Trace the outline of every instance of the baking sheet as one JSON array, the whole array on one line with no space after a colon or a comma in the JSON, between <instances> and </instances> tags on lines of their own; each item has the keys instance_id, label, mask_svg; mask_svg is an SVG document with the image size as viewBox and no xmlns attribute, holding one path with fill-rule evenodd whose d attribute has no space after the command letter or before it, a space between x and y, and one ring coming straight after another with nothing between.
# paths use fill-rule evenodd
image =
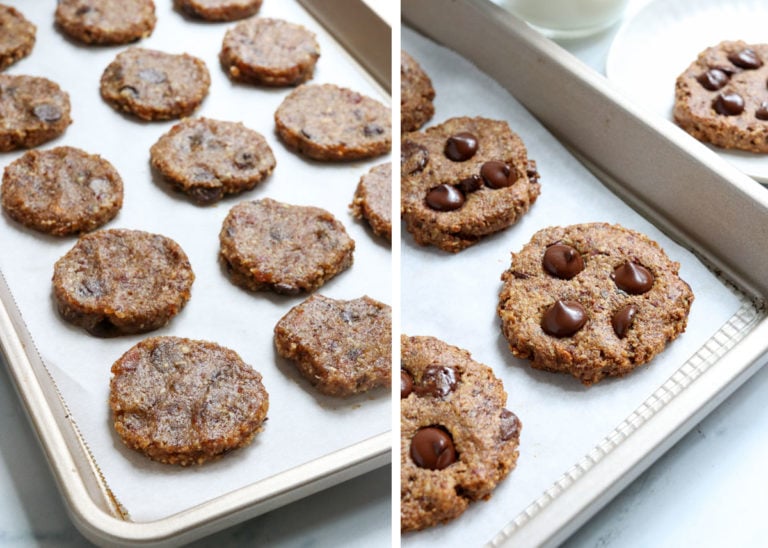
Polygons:
<instances>
[{"instance_id":1,"label":"baking sheet","mask_svg":"<svg viewBox=\"0 0 768 548\"><path fill-rule=\"evenodd\" d=\"M455 255L417 246L403 229L402 260L402 331L410 335L432 335L470 351L475 359L492 367L509 394L507 407L518 414L523 424L518 467L497 488L489 501L472 504L463 516L447 525L404 535L403 546L462 546L490 541L499 531L545 492L673 374L738 311L751 308L738 293L708 270L691 252L680 246L617 198L583 166L506 91L463 58L404 27L402 34L403 48L411 53L430 75L436 91L434 125L452 116L467 115L504 119L521 135L541 174L542 193L535 205L515 226ZM644 233L659 242L673 260L681 262L680 276L690 284L696 296L686 331L647 367L642 367L623 379L606 380L587 389L569 376L532 370L524 361L512 357L501 334L496 309L501 273L509 266L510 252L519 250L537 230L549 226L593 221L616 222Z\"/></svg>"},{"instance_id":2,"label":"baking sheet","mask_svg":"<svg viewBox=\"0 0 768 548\"><path fill-rule=\"evenodd\" d=\"M230 207L241 201L268 197L290 203L320 206L334 213L356 242L353 267L327 283L317 292L335 298L351 299L365 294L387 303L391 302L391 255L389 245L375 238L366 225L353 219L347 210L360 176L389 156L363 162L324 164L303 159L285 148L274 133L273 112L292 88L267 88L231 83L217 63L223 33L232 25L193 21L174 11L169 1L156 2L158 22L152 36L136 44L173 53L187 52L205 60L212 79L209 95L195 115L241 122L266 136L278 162L274 173L252 191L226 199L211 207L197 207L150 172L148 148L176 122L144 122L119 114L100 99L98 88L101 72L124 47L84 47L66 38L53 27L54 4L41 2L10 1L38 27L37 42L31 56L8 68L9 73L47 76L71 95L73 123L62 137L39 148L70 145L101 155L114 164L125 182L125 205L108 227L134 228L163 234L176 240L188 254L196 277L190 302L167 327L146 335L99 340L60 320L51 296L52 264L75 244L75 238L56 239L27 230L3 215L0 221L0 267L41 356L47 366L109 487L134 521L157 520L390 430L390 393L384 389L343 401L319 395L274 350L271 331L279 318L308 295L293 297L243 291L230 283L217 262L219 229ZM112 429L107 401L111 364L136 342L151 335L172 335L215 341L234 350L263 375L270 398L268 422L250 446L202 467L181 468L158 464L125 447ZM305 25L317 34L322 53L312 82L341 84L388 103L389 99L338 44L296 2L266 2L259 16L282 18ZM0 154L2 168L20 156L21 152Z\"/></svg>"}]
</instances>

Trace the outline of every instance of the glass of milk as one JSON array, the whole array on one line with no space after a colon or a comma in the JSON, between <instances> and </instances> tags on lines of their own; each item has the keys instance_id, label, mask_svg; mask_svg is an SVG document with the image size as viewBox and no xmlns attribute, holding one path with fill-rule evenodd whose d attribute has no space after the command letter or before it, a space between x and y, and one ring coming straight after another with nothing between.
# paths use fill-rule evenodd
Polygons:
<instances>
[{"instance_id":1,"label":"glass of milk","mask_svg":"<svg viewBox=\"0 0 768 548\"><path fill-rule=\"evenodd\" d=\"M617 21L622 15L629 0L500 0L497 2L506 9L524 20L535 29L552 38L576 38L591 35L605 29Z\"/></svg>"}]
</instances>

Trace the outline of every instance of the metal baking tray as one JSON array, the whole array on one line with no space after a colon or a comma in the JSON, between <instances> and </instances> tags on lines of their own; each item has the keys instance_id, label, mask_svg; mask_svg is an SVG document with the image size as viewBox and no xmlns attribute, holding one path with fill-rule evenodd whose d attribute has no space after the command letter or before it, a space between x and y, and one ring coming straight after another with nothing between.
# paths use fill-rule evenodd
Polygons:
<instances>
[{"instance_id":1,"label":"metal baking tray","mask_svg":"<svg viewBox=\"0 0 768 548\"><path fill-rule=\"evenodd\" d=\"M271 342L272 322L232 329L232 341L218 341L236 350L259 371L271 370L274 390L265 382L270 394L269 422L252 446L213 463L184 472L174 467L160 467L126 448L110 434L107 403L100 387L93 408L84 410L71 390L78 380L95 375L106 381L110 365L93 358L76 363L66 356L80 344L131 346L145 336L98 340L59 321L50 298L50 277L53 265L48 259L62 254L74 244L75 238L55 239L29 232L6 218L0 220L4 234L0 252L7 269L0 269L0 349L76 527L96 544L149 546L186 543L389 463L391 459L390 398L385 391L340 404L314 395L274 353ZM273 133L272 106L291 89L267 89L230 83L216 60L223 32L235 23L211 24L186 19L167 2L157 3L158 26L152 36L135 45L175 52L188 51L205 59L213 81L209 96L195 115L240 121L264 134L279 160L273 175L255 190L203 209L172 193L150 174L147 147L176 121L146 124L115 113L98 98L98 76L111 58L127 46L89 48L63 38L53 27L54 6L33 5L13 2L37 24L37 43L30 57L7 70L11 73L47 75L71 93L74 123L62 137L39 148L72 145L103 155L119 169L126 187L126 205L109 227L129 227L164 233L182 243L197 274L191 303L168 327L154 333L202 338L216 320L213 314L187 314L189 307L215 297L251 303L254 313L243 319L256 323L259 313L285 311L307 297L286 298L249 294L235 288L218 269L214 240L224 215L236 202L269 196L290 203L312 203L333 211L357 242L355 265L319 291L335 298L355 298L365 293L391 303L391 254L388 246L377 241L362 223L354 221L347 210L358 180L371 166L389 159L332 164L313 163L287 150ZM304 24L317 33L323 51L313 82L334 82L388 102L391 77L391 29L385 20L362 0L302 0L262 7L260 16L281 16ZM276 434L275 421L290 423L276 415L287 386L309 408L302 422L312 425L314 414L340 420L347 432L335 442L332 430L315 426L316 437L329 435L326 450L321 439L311 456L273 455L272 460L290 463L236 478L237 465L247 464L246 455L267 449L261 434ZM233 487L207 499L150 518L142 517L142 504L127 503L119 490L119 473L105 471L103 455L113 453L134 473L148 472L148 496L161 508L166 482L182 476L197 486L186 495L212 484L211 474L227 472ZM49 317L74 343L46 351L48 332L32 319L34 315ZM214 236L198 243L184 243L199 224L208 223ZM24 285L35 285L40 310L25 308ZM382 418L374 427L366 428L366 409L381 409ZM100 444L83 424L91 419L106 437ZM156 200L164 203L168 214L148 216ZM0 155L3 168L24 151ZM255 334L264 347L253 351ZM189 34L175 31L188 24Z\"/></svg>"},{"instance_id":2,"label":"metal baking tray","mask_svg":"<svg viewBox=\"0 0 768 548\"><path fill-rule=\"evenodd\" d=\"M498 506L498 495L480 504L474 520L464 521L461 535L418 538L423 532L403 539L418 546L427 538L455 545L486 542L493 546L555 546L563 541L768 361L768 321L764 304L768 295L768 257L760 246L768 236L768 191L667 121L641 109L612 88L608 81L551 41L543 37L488 0L423 0L402 2L403 23L429 39L459 54L508 91L609 189L666 236L690 252L725 284L734 287L743 297L744 306L685 360L629 415L615 417L615 429L592 441L594 447L562 472L562 476L518 510ZM504 524L481 539L465 536L486 507L504 515ZM478 326L464 316L459 323L468 333L467 342L486 325ZM458 261L443 255L444 269L448 276ZM532 448L525 446L526 418L522 414L523 428L521 456ZM519 466L504 482L514 486L516 474L527 473ZM467 110L479 107L467 98L461 106ZM542 197L547 190L547 176L542 172ZM515 387L505 386L514 404ZM419 250L420 257L429 257L432 252ZM463 77L456 75L456 87ZM499 275L505 264L497 265Z\"/></svg>"}]
</instances>

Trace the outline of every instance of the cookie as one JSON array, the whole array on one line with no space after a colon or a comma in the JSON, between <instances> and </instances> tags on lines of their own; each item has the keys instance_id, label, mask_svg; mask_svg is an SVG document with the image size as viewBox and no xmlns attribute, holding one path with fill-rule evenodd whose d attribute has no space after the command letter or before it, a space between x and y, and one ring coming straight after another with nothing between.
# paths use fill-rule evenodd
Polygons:
<instances>
[{"instance_id":1,"label":"cookie","mask_svg":"<svg viewBox=\"0 0 768 548\"><path fill-rule=\"evenodd\" d=\"M391 147L391 130L390 109L377 101L354 91L331 84L304 84L291 92L281 104L275 114L277 132L288 147L315 160L328 161L345 161L375 157L388 153Z\"/></svg>"},{"instance_id":2,"label":"cookie","mask_svg":"<svg viewBox=\"0 0 768 548\"><path fill-rule=\"evenodd\" d=\"M232 21L248 17L259 11L263 0L174 0L174 4L176 8L194 17L209 21Z\"/></svg>"},{"instance_id":3,"label":"cookie","mask_svg":"<svg viewBox=\"0 0 768 548\"><path fill-rule=\"evenodd\" d=\"M61 135L71 123L69 95L55 83L45 78L32 76L0 74L0 117L2 121L0 128L0 152L10 151L20 148L31 148L51 140Z\"/></svg>"},{"instance_id":4,"label":"cookie","mask_svg":"<svg viewBox=\"0 0 768 548\"><path fill-rule=\"evenodd\" d=\"M297 85L312 78L316 62L320 55L320 49L314 33L300 25L278 19L255 17L241 22L227 31L224 37L219 57L223 69L233 80L250 83L272 86L288 86Z\"/></svg>"},{"instance_id":5,"label":"cookie","mask_svg":"<svg viewBox=\"0 0 768 548\"><path fill-rule=\"evenodd\" d=\"M266 198L261 200L241 203L233 207L225 219L220 234L220 259L232 280L237 285L253 291L269 290L277 293L293 295L305 291L313 291L330 279L352 265L355 243L348 235L342 224L329 212L318 207L291 205Z\"/></svg>"},{"instance_id":6,"label":"cookie","mask_svg":"<svg viewBox=\"0 0 768 548\"><path fill-rule=\"evenodd\" d=\"M435 93L431 80L418 63L406 52L401 50L401 132L408 132L417 130L433 117L434 111L433 101Z\"/></svg>"},{"instance_id":7,"label":"cookie","mask_svg":"<svg viewBox=\"0 0 768 548\"><path fill-rule=\"evenodd\" d=\"M602 223L590 223L561 227L549 227L537 232L521 251L513 254L510 268L502 274L503 287L499 296L498 310L502 331L514 356L530 360L532 368L569 373L588 386L610 376L623 376L649 361L686 328L688 314L694 297L690 287L678 275L679 263L671 261L659 245L644 235L621 226Z\"/></svg>"},{"instance_id":8,"label":"cookie","mask_svg":"<svg viewBox=\"0 0 768 548\"><path fill-rule=\"evenodd\" d=\"M401 528L402 532L422 529L455 519L465 511L471 502L490 498L494 488L515 468L522 425L517 416L506 408L507 395L501 382L489 367L473 360L469 352L432 337L415 337L401 336Z\"/></svg>"},{"instance_id":9,"label":"cookie","mask_svg":"<svg viewBox=\"0 0 768 548\"><path fill-rule=\"evenodd\" d=\"M506 122L482 118L459 117L450 119L423 132L411 132L403 136L401 152L401 214L407 229L418 244L435 246L449 252L458 252L476 243L483 237L505 229L516 222L535 202L540 192L539 178L534 162L528 159L526 149L520 137L512 131Z\"/></svg>"},{"instance_id":10,"label":"cookie","mask_svg":"<svg viewBox=\"0 0 768 548\"><path fill-rule=\"evenodd\" d=\"M180 311L189 299L194 276L187 256L176 242L164 236L136 230L111 229L98 231L82 236L71 250L55 263L53 279L54 297L59 312L63 319L86 330L94 336L104 337L147 332L164 326Z\"/></svg>"},{"instance_id":11,"label":"cookie","mask_svg":"<svg viewBox=\"0 0 768 548\"><path fill-rule=\"evenodd\" d=\"M115 59L105 70L101 78L100 92L104 100L114 108L134 115L144 120L164 120L188 116L201 104L208 92L210 84L210 76L205 64L202 60L187 54L171 54L155 50L133 47L117 55Z\"/></svg>"},{"instance_id":12,"label":"cookie","mask_svg":"<svg viewBox=\"0 0 768 548\"><path fill-rule=\"evenodd\" d=\"M281 356L294 362L299 372L321 393L332 396L344 397L391 385L392 368L391 343L391 307L366 296L351 300L338 300L319 295L313 295L283 316L274 328L274 339L277 350Z\"/></svg>"},{"instance_id":13,"label":"cookie","mask_svg":"<svg viewBox=\"0 0 768 548\"><path fill-rule=\"evenodd\" d=\"M123 184L120 175L107 160L73 147L59 147L44 151L29 151L6 167L3 175L2 188L2 208L12 219L32 229L57 236L61 236L94 230L115 217L123 204Z\"/></svg>"},{"instance_id":14,"label":"cookie","mask_svg":"<svg viewBox=\"0 0 768 548\"><path fill-rule=\"evenodd\" d=\"M679 126L697 139L725 149L737 149L759 153L768 153L768 90L765 85L768 78L768 44L749 45L742 41L725 41L703 51L693 63L677 78L675 90L674 119Z\"/></svg>"},{"instance_id":15,"label":"cookie","mask_svg":"<svg viewBox=\"0 0 768 548\"><path fill-rule=\"evenodd\" d=\"M155 6L153 0L58 0L55 15L55 22L69 37L87 44L113 45L130 43L151 35L156 23Z\"/></svg>"},{"instance_id":16,"label":"cookie","mask_svg":"<svg viewBox=\"0 0 768 548\"><path fill-rule=\"evenodd\" d=\"M358 219L365 218L376 235L391 241L392 220L391 207L392 179L391 162L375 166L360 179L354 195L353 201L350 206L353 216Z\"/></svg>"},{"instance_id":17,"label":"cookie","mask_svg":"<svg viewBox=\"0 0 768 548\"><path fill-rule=\"evenodd\" d=\"M201 204L209 204L220 200L226 194L236 194L253 188L271 173L277 163L271 149L263 136L239 123L202 118L184 120L174 126L157 141L150 149L151 165L163 175L166 180Z\"/></svg>"},{"instance_id":18,"label":"cookie","mask_svg":"<svg viewBox=\"0 0 768 548\"><path fill-rule=\"evenodd\" d=\"M0 70L3 70L14 63L30 54L34 46L36 38L36 26L27 20L22 13L10 6L0 4L0 39Z\"/></svg>"},{"instance_id":19,"label":"cookie","mask_svg":"<svg viewBox=\"0 0 768 548\"><path fill-rule=\"evenodd\" d=\"M141 341L126 352L112 365L109 402L112 411L115 430L126 445L159 462L184 466L204 463L250 443L255 435L262 430L269 406L269 396L262 382L262 376L242 360L236 352L214 343L175 337L153 337Z\"/></svg>"}]
</instances>

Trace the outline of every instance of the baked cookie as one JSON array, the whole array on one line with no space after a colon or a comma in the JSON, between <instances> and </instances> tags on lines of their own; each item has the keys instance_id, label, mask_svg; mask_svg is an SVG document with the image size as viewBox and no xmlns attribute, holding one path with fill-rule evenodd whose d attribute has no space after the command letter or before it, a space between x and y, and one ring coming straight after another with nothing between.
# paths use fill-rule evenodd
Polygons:
<instances>
[{"instance_id":1,"label":"baked cookie","mask_svg":"<svg viewBox=\"0 0 768 548\"><path fill-rule=\"evenodd\" d=\"M608 376L622 376L650 360L686 328L688 313L694 297L689 285L678 276L679 263L671 261L658 244L642 234L620 226L603 223L590 223L561 227L549 227L537 232L519 253L513 253L511 267L502 274L503 285L497 311L501 319L502 331L514 356L531 360L532 368L569 373L588 386Z\"/></svg>"},{"instance_id":2,"label":"baked cookie","mask_svg":"<svg viewBox=\"0 0 768 548\"><path fill-rule=\"evenodd\" d=\"M742 41L725 41L703 51L693 63L677 78L675 90L674 120L682 128L697 139L727 149L737 149L761 153L768 153L768 89L765 84L768 79L768 44L749 45Z\"/></svg>"},{"instance_id":3,"label":"baked cookie","mask_svg":"<svg viewBox=\"0 0 768 548\"><path fill-rule=\"evenodd\" d=\"M263 0L174 0L174 5L179 9L192 16L209 21L232 21L244 18L254 14L260 9Z\"/></svg>"},{"instance_id":4,"label":"baked cookie","mask_svg":"<svg viewBox=\"0 0 768 548\"><path fill-rule=\"evenodd\" d=\"M101 78L100 92L104 100L117 110L127 112L145 120L164 120L188 116L201 104L208 92L210 84L210 76L205 64L202 60L187 54L171 54L155 50L133 47L117 55L115 59L105 70Z\"/></svg>"},{"instance_id":5,"label":"baked cookie","mask_svg":"<svg viewBox=\"0 0 768 548\"><path fill-rule=\"evenodd\" d=\"M448 252L458 252L478 242L482 237L502 230L515 223L535 203L540 191L535 162L529 160L522 140L511 130L506 122L482 118L459 117L450 119L423 132L406 133L403 137L401 152L401 213L407 228L419 245L433 245Z\"/></svg>"},{"instance_id":6,"label":"baked cookie","mask_svg":"<svg viewBox=\"0 0 768 548\"><path fill-rule=\"evenodd\" d=\"M391 240L392 221L391 208L392 179L391 162L375 166L360 178L353 201L350 205L353 216L359 219L364 217L371 227L374 233L386 239Z\"/></svg>"},{"instance_id":7,"label":"baked cookie","mask_svg":"<svg viewBox=\"0 0 768 548\"><path fill-rule=\"evenodd\" d=\"M14 63L30 54L34 46L36 38L36 26L27 20L22 13L10 6L0 4L0 39L0 70L3 70Z\"/></svg>"},{"instance_id":8,"label":"baked cookie","mask_svg":"<svg viewBox=\"0 0 768 548\"><path fill-rule=\"evenodd\" d=\"M415 337L401 336L401 531L419 530L455 519L465 511L471 502L489 498L497 484L507 476L516 465L521 426L518 416L505 408L507 397L503 385L490 368L473 360L467 351L447 344L433 337Z\"/></svg>"},{"instance_id":9,"label":"baked cookie","mask_svg":"<svg viewBox=\"0 0 768 548\"><path fill-rule=\"evenodd\" d=\"M313 159L324 161L339 161L363 159L386 154L391 149L391 130L390 109L377 101L349 89L330 84L314 85L305 83L290 93L275 112L275 120L278 133L288 147Z\"/></svg>"},{"instance_id":10,"label":"baked cookie","mask_svg":"<svg viewBox=\"0 0 768 548\"><path fill-rule=\"evenodd\" d=\"M200 204L209 204L218 201L226 194L233 194L252 189L272 172L276 164L271 148L263 136L239 123L201 118L184 120L174 126L150 148L151 165L179 190L187 194Z\"/></svg>"},{"instance_id":11,"label":"baked cookie","mask_svg":"<svg viewBox=\"0 0 768 548\"><path fill-rule=\"evenodd\" d=\"M278 353L283 357L293 361L300 373L320 392L327 395L344 397L391 385L392 367L391 346L392 342L391 323L391 307L366 296L351 300L338 300L318 295L313 295L283 316L274 328L274 340Z\"/></svg>"},{"instance_id":12,"label":"baked cookie","mask_svg":"<svg viewBox=\"0 0 768 548\"><path fill-rule=\"evenodd\" d=\"M51 140L61 135L71 123L69 95L55 83L45 78L32 76L0 74L0 118L3 122L0 126L0 153L21 148L31 148Z\"/></svg>"},{"instance_id":13,"label":"baked cookie","mask_svg":"<svg viewBox=\"0 0 768 548\"><path fill-rule=\"evenodd\" d=\"M123 204L123 185L121 177L107 160L73 147L60 147L44 151L28 151L5 168L2 184L2 207L12 219L32 229L57 236L61 236L94 230L115 217Z\"/></svg>"},{"instance_id":14,"label":"baked cookie","mask_svg":"<svg viewBox=\"0 0 768 548\"><path fill-rule=\"evenodd\" d=\"M82 236L71 250L55 263L53 279L54 295L59 312L66 321L84 328L93 335L103 337L147 332L164 326L180 311L189 299L194 276L187 256L176 242L164 236L136 230L112 229L98 231Z\"/></svg>"},{"instance_id":15,"label":"baked cookie","mask_svg":"<svg viewBox=\"0 0 768 548\"><path fill-rule=\"evenodd\" d=\"M434 111L433 101L435 93L431 80L418 63L406 52L401 50L401 132L408 132L417 130L433 117Z\"/></svg>"},{"instance_id":16,"label":"baked cookie","mask_svg":"<svg viewBox=\"0 0 768 548\"><path fill-rule=\"evenodd\" d=\"M126 445L159 462L180 465L201 464L250 443L266 421L269 402L268 394L262 383L262 376L243 361L236 352L211 342L174 337L155 337L143 340L131 348L112 365L109 402L116 431Z\"/></svg>"},{"instance_id":17,"label":"baked cookie","mask_svg":"<svg viewBox=\"0 0 768 548\"><path fill-rule=\"evenodd\" d=\"M250 83L272 86L288 86L300 84L312 78L316 62L320 55L320 49L314 34L303 26L278 19L255 17L239 23L227 31L224 37L219 57L223 68L233 80Z\"/></svg>"},{"instance_id":18,"label":"baked cookie","mask_svg":"<svg viewBox=\"0 0 768 548\"><path fill-rule=\"evenodd\" d=\"M328 211L316 207L290 205L266 198L261 200L241 203L233 207L225 219L220 234L220 258L234 284L253 291L271 290L277 293L293 295L305 291L313 291L330 279L352 265L355 243L348 235L342 224Z\"/></svg>"},{"instance_id":19,"label":"baked cookie","mask_svg":"<svg viewBox=\"0 0 768 548\"><path fill-rule=\"evenodd\" d=\"M155 6L153 0L58 0L55 16L55 22L69 37L87 44L112 45L129 43L150 36L156 24Z\"/></svg>"}]
</instances>

